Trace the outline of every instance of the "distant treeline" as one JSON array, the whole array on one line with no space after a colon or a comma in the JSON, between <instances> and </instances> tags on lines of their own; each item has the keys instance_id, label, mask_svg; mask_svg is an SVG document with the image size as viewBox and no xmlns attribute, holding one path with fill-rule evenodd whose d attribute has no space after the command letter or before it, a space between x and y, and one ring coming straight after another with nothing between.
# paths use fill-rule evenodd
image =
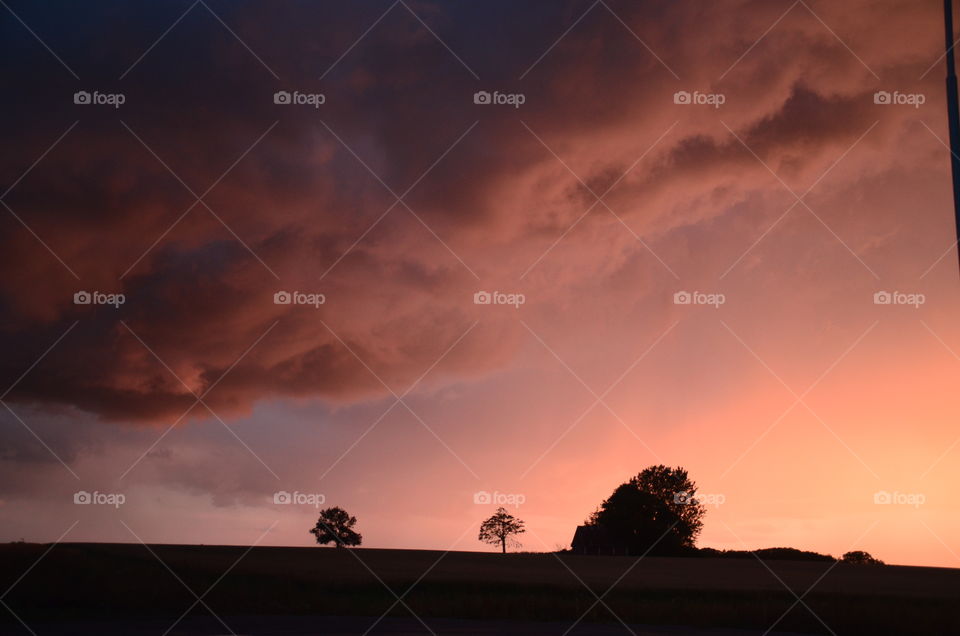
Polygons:
<instances>
[{"instance_id":1,"label":"distant treeline","mask_svg":"<svg viewBox=\"0 0 960 636\"><path fill-rule=\"evenodd\" d=\"M776 547L757 550L719 550L711 548L697 548L695 542L702 529L708 502L721 503L717 495L699 494L697 484L689 478L687 469L654 464L615 488L613 492L574 532L570 553L587 555L726 558L828 562L842 561L852 565L883 565L882 561L862 550L847 551L839 559L829 555L787 547Z\"/></svg>"},{"instance_id":2,"label":"distant treeline","mask_svg":"<svg viewBox=\"0 0 960 636\"><path fill-rule=\"evenodd\" d=\"M719 550L711 548L695 548L689 556L731 558L753 558L758 557L762 559L802 561L819 561L828 562L837 561L835 557L814 552L784 547L774 547L750 551L744 550Z\"/></svg>"},{"instance_id":3,"label":"distant treeline","mask_svg":"<svg viewBox=\"0 0 960 636\"><path fill-rule=\"evenodd\" d=\"M752 550L719 550L712 548L700 548L688 546L677 548L668 552L660 552L653 556L666 556L696 558L720 558L745 559L760 558L764 560L779 560L821 562L831 562L839 560L832 556L788 547L777 547ZM620 549L612 549L608 551L600 550L584 553L591 554L602 554L618 556L635 556L641 553ZM561 552L576 552L576 550L564 550Z\"/></svg>"}]
</instances>

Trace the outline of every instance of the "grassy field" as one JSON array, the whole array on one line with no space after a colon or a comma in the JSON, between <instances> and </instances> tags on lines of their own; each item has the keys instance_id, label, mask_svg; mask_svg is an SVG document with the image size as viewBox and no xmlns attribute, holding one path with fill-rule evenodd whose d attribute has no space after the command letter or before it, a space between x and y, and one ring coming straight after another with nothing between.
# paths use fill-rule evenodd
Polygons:
<instances>
[{"instance_id":1,"label":"grassy field","mask_svg":"<svg viewBox=\"0 0 960 636\"><path fill-rule=\"evenodd\" d=\"M196 599L183 584L200 596L213 586L203 600L219 615L255 614L349 616L380 616L395 603L396 597L412 587L403 600L418 616L571 622L585 615L585 621L607 622L616 620L587 588L600 595L616 584L602 599L622 620L630 623L766 629L785 613L776 630L816 633L861 634L960 634L960 570L895 566L872 567L825 563L744 559L598 557L566 554L507 554L402 550L256 547L244 556L245 547L164 545L114 544L58 544L16 583L49 546L33 544L0 545L0 585L4 590L17 583L2 601L26 619L180 616ZM802 596L816 584L802 600L825 624L804 607L785 586ZM389 613L393 616L411 616L400 604Z\"/></svg>"}]
</instances>

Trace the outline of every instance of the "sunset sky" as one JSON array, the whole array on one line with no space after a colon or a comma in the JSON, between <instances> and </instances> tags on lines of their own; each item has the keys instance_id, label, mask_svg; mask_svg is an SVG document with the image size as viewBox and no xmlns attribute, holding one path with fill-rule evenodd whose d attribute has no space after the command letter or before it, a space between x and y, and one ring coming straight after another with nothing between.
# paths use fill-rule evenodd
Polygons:
<instances>
[{"instance_id":1,"label":"sunset sky","mask_svg":"<svg viewBox=\"0 0 960 636\"><path fill-rule=\"evenodd\" d=\"M315 506L273 503L276 491L317 494L357 516L365 547L488 550L477 539L478 525L496 506L473 503L477 491L522 495L526 550L567 548L577 525L618 485L650 464L683 465L704 493L723 496L709 509L698 545L729 549L787 546L833 554L861 548L890 563L960 567L960 289L947 147L941 3L930 0L490 1L251 2L0 2L0 76L4 89L0 175L0 344L0 540L310 545ZM124 495L122 506L74 504L77 491ZM276 304L277 292L323 294L323 304ZM124 294L123 304L75 304L76 293ZM477 292L497 292L522 304L475 304ZM678 291L715 304L677 302Z\"/></svg>"}]
</instances>

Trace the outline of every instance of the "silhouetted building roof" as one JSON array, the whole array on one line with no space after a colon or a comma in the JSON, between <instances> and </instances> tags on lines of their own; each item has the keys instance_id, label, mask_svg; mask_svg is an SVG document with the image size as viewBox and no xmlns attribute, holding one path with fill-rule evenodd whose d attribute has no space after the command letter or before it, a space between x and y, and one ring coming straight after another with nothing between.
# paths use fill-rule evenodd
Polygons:
<instances>
[{"instance_id":1,"label":"silhouetted building roof","mask_svg":"<svg viewBox=\"0 0 960 636\"><path fill-rule=\"evenodd\" d=\"M571 545L573 553L583 554L609 554L614 555L619 554L623 555L628 554L628 546L622 542L614 540L606 529L600 526L590 525L582 525L577 527Z\"/></svg>"}]
</instances>

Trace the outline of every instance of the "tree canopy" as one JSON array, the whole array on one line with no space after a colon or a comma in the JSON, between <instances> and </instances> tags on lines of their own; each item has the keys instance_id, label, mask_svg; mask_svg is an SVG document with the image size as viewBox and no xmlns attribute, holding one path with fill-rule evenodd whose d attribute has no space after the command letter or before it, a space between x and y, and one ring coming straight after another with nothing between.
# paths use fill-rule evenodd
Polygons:
<instances>
[{"instance_id":1,"label":"tree canopy","mask_svg":"<svg viewBox=\"0 0 960 636\"><path fill-rule=\"evenodd\" d=\"M884 562L874 557L869 552L857 550L859 551L850 551L843 554L842 559L843 562L857 565L883 565Z\"/></svg>"},{"instance_id":2,"label":"tree canopy","mask_svg":"<svg viewBox=\"0 0 960 636\"><path fill-rule=\"evenodd\" d=\"M649 467L616 488L613 492L587 520L587 525L602 527L610 541L630 553L675 554L693 547L697 536L702 529L705 506L696 499L697 485L689 478L686 469L657 465Z\"/></svg>"},{"instance_id":3,"label":"tree canopy","mask_svg":"<svg viewBox=\"0 0 960 636\"><path fill-rule=\"evenodd\" d=\"M340 507L331 507L321 511L316 525L309 532L315 536L317 543L322 545L332 542L339 548L346 546L359 546L362 541L362 535L353 530L357 522L356 517L352 516Z\"/></svg>"},{"instance_id":4,"label":"tree canopy","mask_svg":"<svg viewBox=\"0 0 960 636\"><path fill-rule=\"evenodd\" d=\"M479 535L479 540L492 545L500 545L503 553L505 553L508 542L519 547L519 542L512 538L525 532L524 522L510 514L503 507L499 507L494 515L485 520L481 525Z\"/></svg>"}]
</instances>

